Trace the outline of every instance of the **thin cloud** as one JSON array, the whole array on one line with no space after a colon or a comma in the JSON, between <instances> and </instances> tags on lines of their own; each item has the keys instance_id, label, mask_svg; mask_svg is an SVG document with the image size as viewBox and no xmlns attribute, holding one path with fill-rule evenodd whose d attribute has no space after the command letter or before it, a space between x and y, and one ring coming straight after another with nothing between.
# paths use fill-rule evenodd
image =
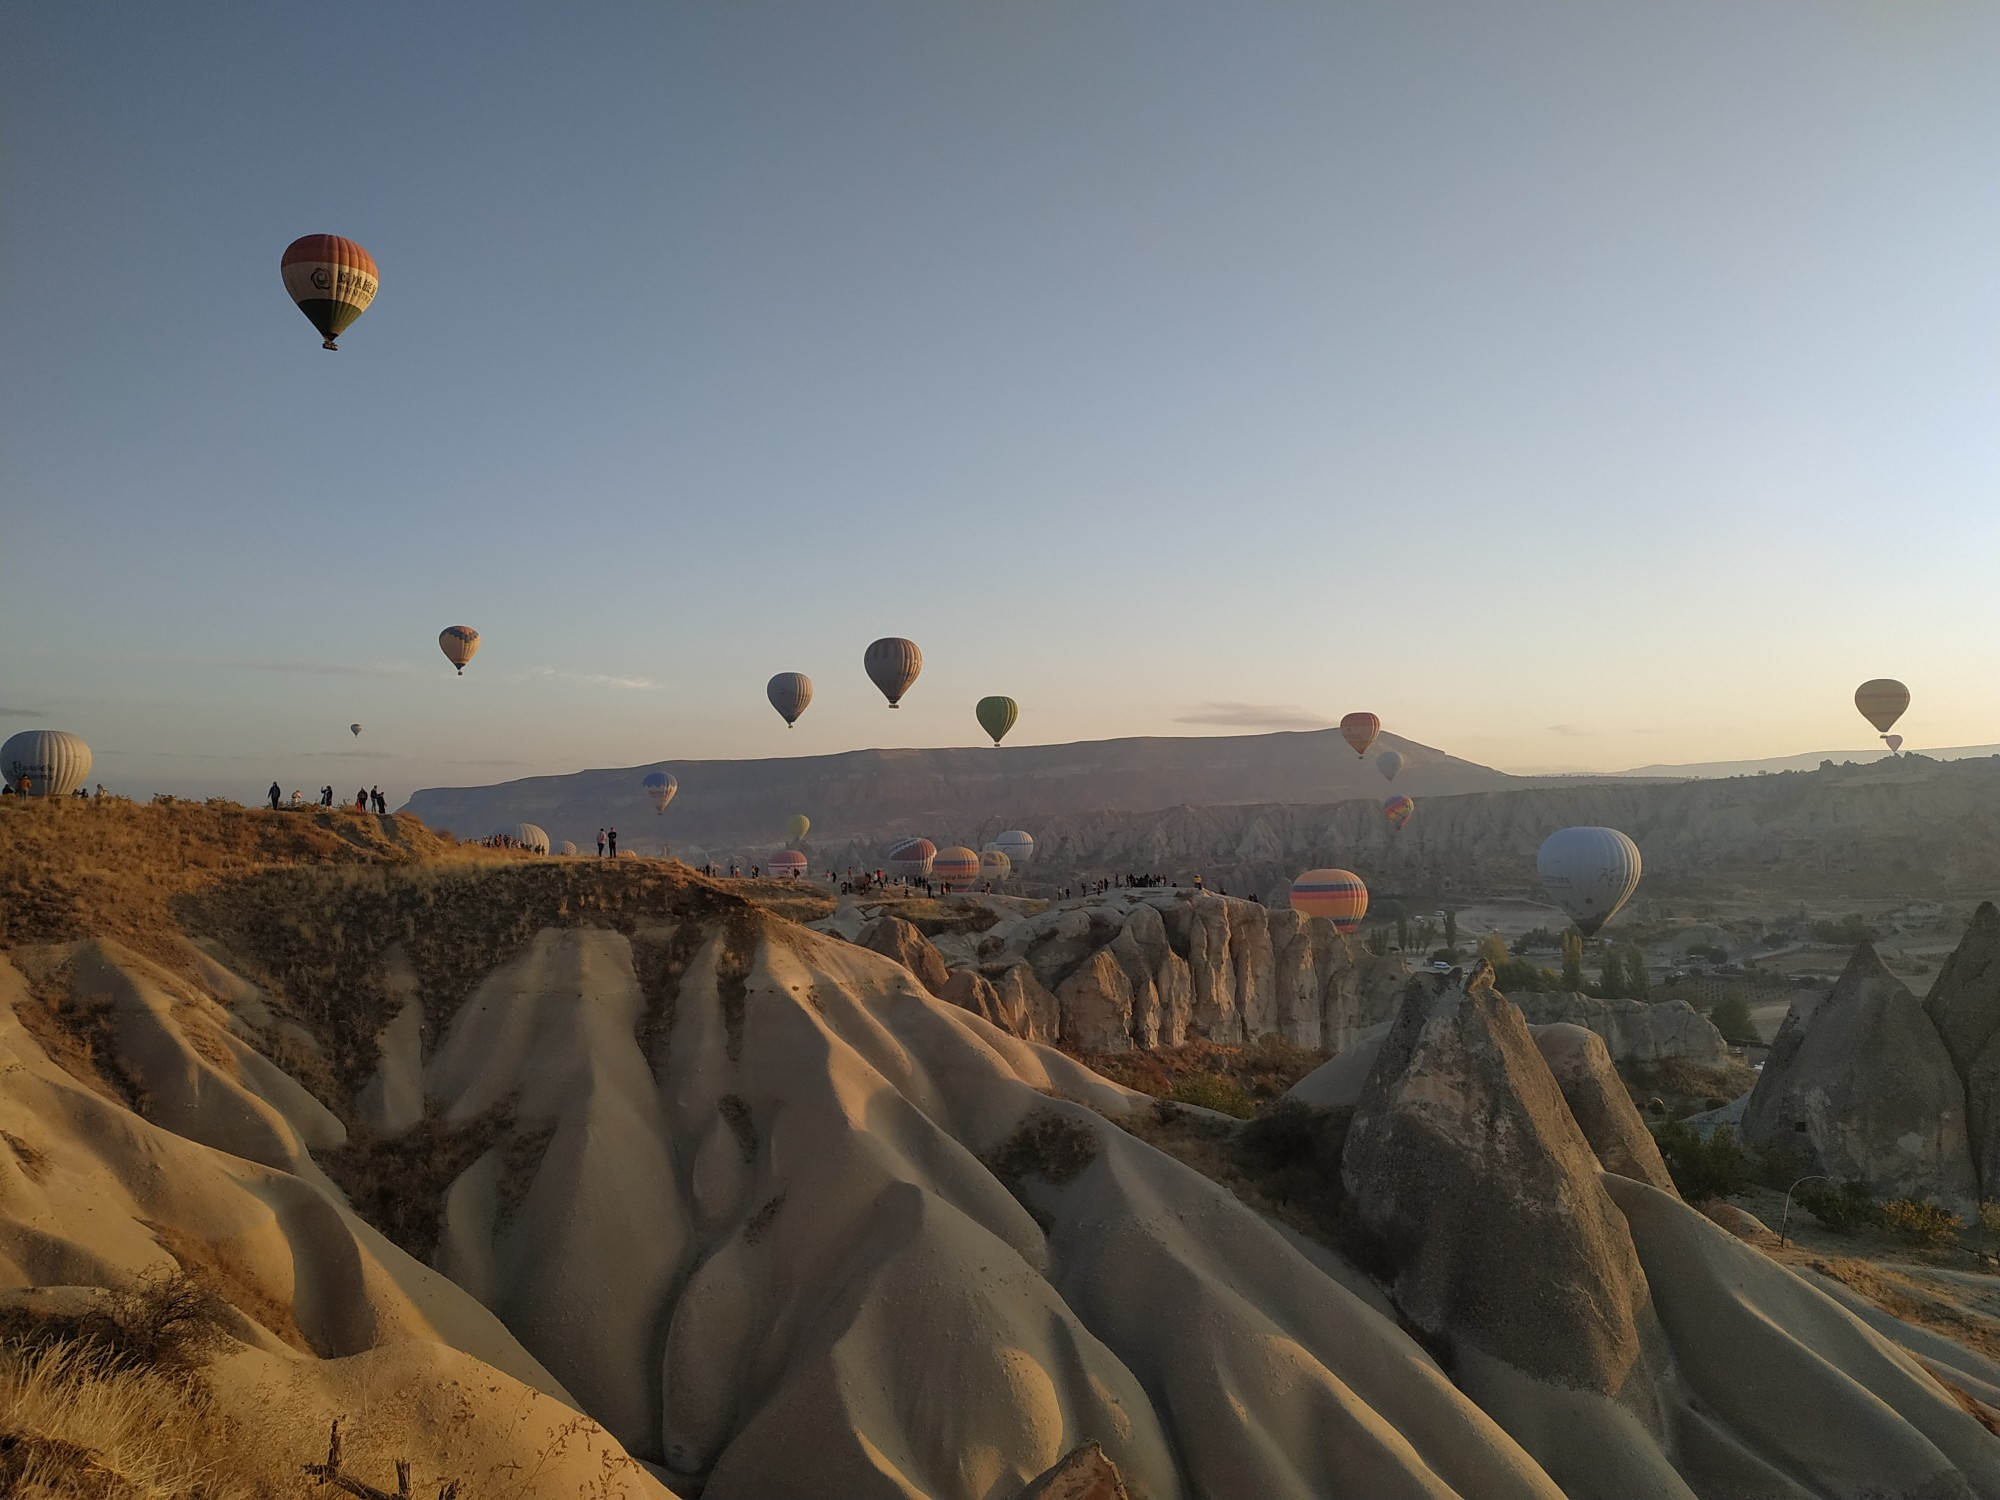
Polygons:
<instances>
[{"instance_id":1,"label":"thin cloud","mask_svg":"<svg viewBox=\"0 0 2000 1500\"><path fill-rule=\"evenodd\" d=\"M260 659L235 659L224 664L251 670L353 677L377 677L409 675L417 669L413 664L406 662L353 663L304 660Z\"/></svg>"},{"instance_id":2,"label":"thin cloud","mask_svg":"<svg viewBox=\"0 0 2000 1500\"><path fill-rule=\"evenodd\" d=\"M1569 724L1553 724L1545 727L1545 731L1566 737L1586 737L1597 732Z\"/></svg>"},{"instance_id":3,"label":"thin cloud","mask_svg":"<svg viewBox=\"0 0 2000 1500\"><path fill-rule=\"evenodd\" d=\"M4 706L0 706L0 717L31 718L44 716L46 710L37 710Z\"/></svg>"},{"instance_id":4,"label":"thin cloud","mask_svg":"<svg viewBox=\"0 0 2000 1500\"><path fill-rule=\"evenodd\" d=\"M1295 705L1283 705L1212 701L1197 705L1196 711L1176 718L1176 723L1279 729L1314 729L1331 727L1331 720Z\"/></svg>"},{"instance_id":5,"label":"thin cloud","mask_svg":"<svg viewBox=\"0 0 2000 1500\"><path fill-rule=\"evenodd\" d=\"M589 673L549 668L534 668L527 674L532 677L565 681L591 686L605 686L638 691L653 691L662 689L664 685L650 678L598 673Z\"/></svg>"}]
</instances>

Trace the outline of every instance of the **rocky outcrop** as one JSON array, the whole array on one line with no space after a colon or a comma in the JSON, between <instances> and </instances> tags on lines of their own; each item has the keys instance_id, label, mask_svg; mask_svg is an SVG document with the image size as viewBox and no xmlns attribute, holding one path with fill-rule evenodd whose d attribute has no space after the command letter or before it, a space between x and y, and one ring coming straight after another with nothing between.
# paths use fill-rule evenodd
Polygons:
<instances>
[{"instance_id":1,"label":"rocky outcrop","mask_svg":"<svg viewBox=\"0 0 2000 1500\"><path fill-rule=\"evenodd\" d=\"M1130 1500L1116 1466L1097 1442L1090 1442L1075 1450L1023 1491L1020 1500Z\"/></svg>"},{"instance_id":2,"label":"rocky outcrop","mask_svg":"<svg viewBox=\"0 0 2000 1500\"><path fill-rule=\"evenodd\" d=\"M1671 1000L1649 1003L1628 999L1604 999L1580 994L1523 992L1510 995L1532 1025L1569 1023L1594 1031L1603 1041L1614 1064L1648 1064L1677 1059L1708 1067L1724 1067L1729 1061L1728 1045L1716 1028L1683 1000Z\"/></svg>"},{"instance_id":3,"label":"rocky outcrop","mask_svg":"<svg viewBox=\"0 0 2000 1500\"><path fill-rule=\"evenodd\" d=\"M2000 911L1989 901L1978 907L1963 940L1941 969L1923 1006L1942 1040L1965 1091L1968 1143L1984 1197L2000 1196Z\"/></svg>"},{"instance_id":4,"label":"rocky outcrop","mask_svg":"<svg viewBox=\"0 0 2000 1500\"><path fill-rule=\"evenodd\" d=\"M930 993L941 997L949 978L945 960L920 930L900 917L886 914L876 918L860 931L856 943L902 964Z\"/></svg>"},{"instance_id":5,"label":"rocky outcrop","mask_svg":"<svg viewBox=\"0 0 2000 1500\"><path fill-rule=\"evenodd\" d=\"M1965 1092L1946 1044L1913 994L1889 973L1869 944L1860 944L1833 990L1799 1026L1789 1017L1743 1113L1743 1135L1752 1145L1794 1150L1811 1159L1800 1168L1862 1182L1877 1196L1931 1199L1966 1212L1979 1197L1966 1130Z\"/></svg>"},{"instance_id":6,"label":"rocky outcrop","mask_svg":"<svg viewBox=\"0 0 2000 1500\"><path fill-rule=\"evenodd\" d=\"M1578 1025L1559 1023L1531 1028L1534 1043L1545 1060L1577 1124L1604 1169L1671 1193L1676 1191L1656 1143L1620 1080L1601 1036Z\"/></svg>"}]
</instances>

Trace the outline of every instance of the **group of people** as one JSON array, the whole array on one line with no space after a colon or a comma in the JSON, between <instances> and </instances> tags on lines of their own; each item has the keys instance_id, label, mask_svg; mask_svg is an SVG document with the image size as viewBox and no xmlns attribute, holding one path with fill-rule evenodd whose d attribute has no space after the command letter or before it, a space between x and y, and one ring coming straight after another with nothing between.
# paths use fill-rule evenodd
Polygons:
<instances>
[{"instance_id":1,"label":"group of people","mask_svg":"<svg viewBox=\"0 0 2000 1500\"><path fill-rule=\"evenodd\" d=\"M609 857L616 857L618 833L615 827L606 828L600 827L597 834L597 853L600 858L607 856L607 840Z\"/></svg>"},{"instance_id":2,"label":"group of people","mask_svg":"<svg viewBox=\"0 0 2000 1500\"><path fill-rule=\"evenodd\" d=\"M22 774L16 783L0 781L0 796L15 796L28 797L33 795L34 782L31 774ZM71 795L77 799L89 800L92 795L89 789L79 786ZM96 796L102 798L105 794L103 786L99 783L96 788Z\"/></svg>"},{"instance_id":3,"label":"group of people","mask_svg":"<svg viewBox=\"0 0 2000 1500\"><path fill-rule=\"evenodd\" d=\"M388 812L385 795L377 787L358 790L353 805L357 811L366 812L372 808L375 813L386 816ZM272 810L279 810L284 802L280 784L274 781L267 792ZM331 785L325 785L320 791L317 805L328 808L335 806L335 793ZM295 789L290 796L290 804L294 809L305 805L302 793Z\"/></svg>"}]
</instances>

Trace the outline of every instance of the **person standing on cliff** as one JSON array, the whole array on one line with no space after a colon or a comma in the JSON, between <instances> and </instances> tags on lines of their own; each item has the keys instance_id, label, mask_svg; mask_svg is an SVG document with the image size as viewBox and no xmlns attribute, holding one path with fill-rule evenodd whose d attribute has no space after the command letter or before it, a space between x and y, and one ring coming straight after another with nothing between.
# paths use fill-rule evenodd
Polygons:
<instances>
[{"instance_id":1,"label":"person standing on cliff","mask_svg":"<svg viewBox=\"0 0 2000 1500\"><path fill-rule=\"evenodd\" d=\"M269 788L268 795L272 810L279 810L282 792L279 784L275 780Z\"/></svg>"},{"instance_id":2,"label":"person standing on cliff","mask_svg":"<svg viewBox=\"0 0 2000 1500\"><path fill-rule=\"evenodd\" d=\"M606 837L604 828L600 827L597 837L597 851L600 858L605 857L606 843Z\"/></svg>"},{"instance_id":3,"label":"person standing on cliff","mask_svg":"<svg viewBox=\"0 0 2000 1500\"><path fill-rule=\"evenodd\" d=\"M610 857L616 858L617 854L617 832L614 825L608 831L609 851Z\"/></svg>"}]
</instances>

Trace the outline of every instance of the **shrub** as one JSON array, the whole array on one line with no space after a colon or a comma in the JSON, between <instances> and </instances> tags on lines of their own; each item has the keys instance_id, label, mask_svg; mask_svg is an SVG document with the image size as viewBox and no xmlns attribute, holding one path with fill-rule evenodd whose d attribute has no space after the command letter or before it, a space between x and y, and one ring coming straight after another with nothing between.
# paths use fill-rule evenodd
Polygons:
<instances>
[{"instance_id":1,"label":"shrub","mask_svg":"<svg viewBox=\"0 0 2000 1500\"><path fill-rule=\"evenodd\" d=\"M1604 998L1625 998L1628 988L1623 951L1615 947L1607 947L1602 956L1599 981L1595 989L1597 995Z\"/></svg>"},{"instance_id":2,"label":"shrub","mask_svg":"<svg viewBox=\"0 0 2000 1500\"><path fill-rule=\"evenodd\" d=\"M1678 1192L1691 1204L1744 1192L1750 1185L1750 1159L1729 1125L1718 1126L1707 1139L1681 1121L1670 1121L1655 1128L1653 1134Z\"/></svg>"},{"instance_id":3,"label":"shrub","mask_svg":"<svg viewBox=\"0 0 2000 1500\"><path fill-rule=\"evenodd\" d=\"M1484 960L1497 972L1502 965L1510 961L1510 957L1505 940L1496 933L1488 933L1478 940L1476 951L1478 957Z\"/></svg>"},{"instance_id":4,"label":"shrub","mask_svg":"<svg viewBox=\"0 0 2000 1500\"><path fill-rule=\"evenodd\" d=\"M1686 951L1688 959L1701 959L1713 964L1720 964L1726 962L1728 957L1727 949L1719 945L1691 945Z\"/></svg>"},{"instance_id":5,"label":"shrub","mask_svg":"<svg viewBox=\"0 0 2000 1500\"><path fill-rule=\"evenodd\" d=\"M1983 1200L1977 1207L1977 1222L1982 1232L1993 1238L2000 1238L2000 1204L1990 1200Z\"/></svg>"},{"instance_id":6,"label":"shrub","mask_svg":"<svg viewBox=\"0 0 2000 1500\"><path fill-rule=\"evenodd\" d=\"M1537 927L1521 934L1512 945L1512 952L1517 955L1524 955L1533 951L1556 951L1560 945L1559 935L1548 927Z\"/></svg>"},{"instance_id":7,"label":"shrub","mask_svg":"<svg viewBox=\"0 0 2000 1500\"><path fill-rule=\"evenodd\" d=\"M1336 1129L1336 1111L1323 1110L1289 1098L1280 1100L1249 1120L1241 1129L1238 1139L1243 1151L1263 1169L1274 1171L1323 1163L1337 1174L1338 1138L1344 1139L1344 1130ZM1334 1145L1331 1162L1326 1161L1326 1147Z\"/></svg>"},{"instance_id":8,"label":"shrub","mask_svg":"<svg viewBox=\"0 0 2000 1500\"><path fill-rule=\"evenodd\" d=\"M1523 959L1510 958L1494 965L1494 983L1504 993L1555 993L1561 990L1561 978L1553 971Z\"/></svg>"},{"instance_id":9,"label":"shrub","mask_svg":"<svg viewBox=\"0 0 2000 1500\"><path fill-rule=\"evenodd\" d=\"M1242 1085L1233 1079L1218 1073L1197 1073L1176 1081L1163 1097L1172 1102L1204 1108L1240 1118L1247 1118L1256 1112L1256 1101Z\"/></svg>"},{"instance_id":10,"label":"shrub","mask_svg":"<svg viewBox=\"0 0 2000 1500\"><path fill-rule=\"evenodd\" d=\"M1733 989L1724 994L1711 1009L1709 1019L1728 1043L1738 1045L1755 1045L1761 1041L1753 1022L1747 1000L1741 991Z\"/></svg>"},{"instance_id":11,"label":"shrub","mask_svg":"<svg viewBox=\"0 0 2000 1500\"><path fill-rule=\"evenodd\" d=\"M1860 914L1851 914L1836 921L1826 920L1813 923L1810 930L1814 939L1821 943L1834 946L1850 946L1874 939L1874 934Z\"/></svg>"},{"instance_id":12,"label":"shrub","mask_svg":"<svg viewBox=\"0 0 2000 1500\"><path fill-rule=\"evenodd\" d=\"M1802 1184L1793 1193L1793 1201L1805 1209L1824 1227L1832 1232L1846 1234L1877 1221L1878 1211L1861 1182L1850 1181L1834 1186L1822 1183Z\"/></svg>"},{"instance_id":13,"label":"shrub","mask_svg":"<svg viewBox=\"0 0 2000 1500\"><path fill-rule=\"evenodd\" d=\"M1897 1199L1884 1203L1879 1210L1879 1220L1883 1227L1900 1236L1922 1245L1939 1246L1955 1241L1965 1227L1963 1219L1934 1203L1908 1199Z\"/></svg>"}]
</instances>

